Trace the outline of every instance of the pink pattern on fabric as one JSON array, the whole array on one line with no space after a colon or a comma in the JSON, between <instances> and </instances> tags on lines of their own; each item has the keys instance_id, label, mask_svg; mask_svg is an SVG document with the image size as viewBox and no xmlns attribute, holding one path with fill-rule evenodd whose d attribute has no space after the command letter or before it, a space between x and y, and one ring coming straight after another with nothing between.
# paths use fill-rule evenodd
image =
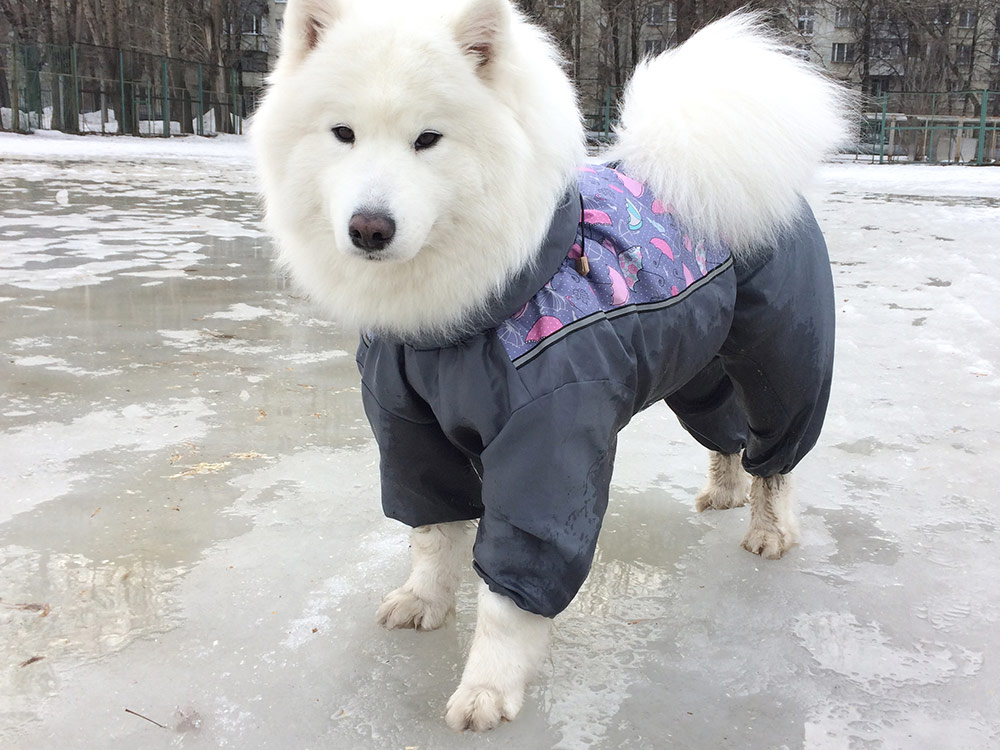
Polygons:
<instances>
[{"instance_id":1,"label":"pink pattern on fabric","mask_svg":"<svg viewBox=\"0 0 1000 750\"><path fill-rule=\"evenodd\" d=\"M612 225L613 222L610 216L605 212L594 209L586 209L584 212L584 223L596 225Z\"/></svg>"},{"instance_id":2,"label":"pink pattern on fabric","mask_svg":"<svg viewBox=\"0 0 1000 750\"><path fill-rule=\"evenodd\" d=\"M613 295L612 304L618 306L623 304L629 300L629 291L628 286L620 273L609 265L608 270L612 285L612 289Z\"/></svg>"},{"instance_id":3,"label":"pink pattern on fabric","mask_svg":"<svg viewBox=\"0 0 1000 750\"><path fill-rule=\"evenodd\" d=\"M689 286L694 282L694 278L691 272L688 268L686 264L682 264L684 278L687 286Z\"/></svg>"},{"instance_id":4,"label":"pink pattern on fabric","mask_svg":"<svg viewBox=\"0 0 1000 750\"><path fill-rule=\"evenodd\" d=\"M634 197L640 197L644 193L645 187L643 184L615 170L615 174L625 187Z\"/></svg>"},{"instance_id":5,"label":"pink pattern on fabric","mask_svg":"<svg viewBox=\"0 0 1000 750\"><path fill-rule=\"evenodd\" d=\"M552 316L542 316L534 325L527 334L525 341L528 343L536 343L562 328L563 324L559 319Z\"/></svg>"},{"instance_id":6,"label":"pink pattern on fabric","mask_svg":"<svg viewBox=\"0 0 1000 750\"><path fill-rule=\"evenodd\" d=\"M614 309L658 303L696 287L702 281L695 276L718 267L729 257L724 247L686 241L669 205L658 201L648 188L640 190L635 182L607 166L585 165L577 176L584 213L575 243L566 249L567 254L555 275L534 296L529 304L498 326L496 333L513 362L544 343L546 338L557 338L568 333L572 326ZM584 253L589 260L589 273L580 274L579 260Z\"/></svg>"},{"instance_id":7,"label":"pink pattern on fabric","mask_svg":"<svg viewBox=\"0 0 1000 750\"><path fill-rule=\"evenodd\" d=\"M643 267L643 260L641 248L635 247L622 253L618 257L619 264L629 290L634 290L636 284L638 280L638 273Z\"/></svg>"},{"instance_id":8,"label":"pink pattern on fabric","mask_svg":"<svg viewBox=\"0 0 1000 750\"><path fill-rule=\"evenodd\" d=\"M664 255L668 256L670 260L674 260L674 256L673 251L669 244L664 240L655 236L650 241L652 245L661 251Z\"/></svg>"}]
</instances>

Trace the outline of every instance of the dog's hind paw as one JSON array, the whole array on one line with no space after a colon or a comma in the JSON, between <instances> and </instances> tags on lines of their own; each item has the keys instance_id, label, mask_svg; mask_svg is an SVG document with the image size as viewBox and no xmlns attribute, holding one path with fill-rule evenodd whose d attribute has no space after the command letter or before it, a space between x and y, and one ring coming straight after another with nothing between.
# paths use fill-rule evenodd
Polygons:
<instances>
[{"instance_id":1,"label":"dog's hind paw","mask_svg":"<svg viewBox=\"0 0 1000 750\"><path fill-rule=\"evenodd\" d=\"M454 609L454 603L451 599L431 600L419 597L410 589L404 586L393 591L385 597L376 614L377 623L388 629L402 629L409 628L422 631L434 630L443 626Z\"/></svg>"},{"instance_id":2,"label":"dog's hind paw","mask_svg":"<svg viewBox=\"0 0 1000 750\"><path fill-rule=\"evenodd\" d=\"M702 512L709 509L724 510L740 507L746 504L747 496L744 488L735 489L726 487L710 485L701 491L695 498L695 507L697 512Z\"/></svg>"},{"instance_id":3,"label":"dog's hind paw","mask_svg":"<svg viewBox=\"0 0 1000 750\"><path fill-rule=\"evenodd\" d=\"M463 731L467 729L477 732L483 732L496 728L502 721L514 719L520 709L523 696L505 696L501 690L483 685L470 686L460 685L447 704L446 721L449 727L456 731Z\"/></svg>"},{"instance_id":4,"label":"dog's hind paw","mask_svg":"<svg viewBox=\"0 0 1000 750\"><path fill-rule=\"evenodd\" d=\"M741 466L741 453L725 454L712 451L710 454L708 480L707 484L695 498L695 506L698 513L709 509L724 510L742 506L747 502L751 479Z\"/></svg>"},{"instance_id":5,"label":"dog's hind paw","mask_svg":"<svg viewBox=\"0 0 1000 750\"><path fill-rule=\"evenodd\" d=\"M767 559L780 559L797 541L793 534L782 532L780 528L752 527L742 539L742 547L750 552L761 556Z\"/></svg>"}]
</instances>

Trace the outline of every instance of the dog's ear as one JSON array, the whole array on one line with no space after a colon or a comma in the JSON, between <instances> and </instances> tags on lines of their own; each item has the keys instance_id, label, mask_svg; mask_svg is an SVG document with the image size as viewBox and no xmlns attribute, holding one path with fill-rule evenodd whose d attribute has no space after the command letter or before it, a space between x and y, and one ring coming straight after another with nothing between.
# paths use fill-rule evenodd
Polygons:
<instances>
[{"instance_id":1,"label":"dog's ear","mask_svg":"<svg viewBox=\"0 0 1000 750\"><path fill-rule=\"evenodd\" d=\"M322 35L340 16L340 0L289 0L283 18L283 29L281 39L281 52L288 62L298 63L303 59L317 46Z\"/></svg>"},{"instance_id":2,"label":"dog's ear","mask_svg":"<svg viewBox=\"0 0 1000 750\"><path fill-rule=\"evenodd\" d=\"M473 0L459 16L455 25L455 36L464 53L473 59L480 70L486 70L496 57L499 47L512 21L512 10L508 0Z\"/></svg>"}]
</instances>

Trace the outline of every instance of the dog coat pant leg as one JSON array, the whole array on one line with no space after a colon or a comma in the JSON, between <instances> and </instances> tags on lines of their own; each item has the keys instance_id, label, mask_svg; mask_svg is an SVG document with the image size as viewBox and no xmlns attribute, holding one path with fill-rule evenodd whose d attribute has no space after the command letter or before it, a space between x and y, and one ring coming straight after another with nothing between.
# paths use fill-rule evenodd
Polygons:
<instances>
[{"instance_id":1,"label":"dog coat pant leg","mask_svg":"<svg viewBox=\"0 0 1000 750\"><path fill-rule=\"evenodd\" d=\"M800 219L779 238L776 247L737 266L737 298L732 330L721 351L722 362L748 419L748 438L743 460L744 468L753 475L765 477L790 472L816 443L824 420L831 387L834 355L835 303L832 276L826 245L812 212L804 202Z\"/></svg>"},{"instance_id":2,"label":"dog coat pant leg","mask_svg":"<svg viewBox=\"0 0 1000 750\"><path fill-rule=\"evenodd\" d=\"M725 454L735 454L743 450L747 440L747 415L740 404L731 380L724 369L721 358L716 357L706 367L687 383L665 400L684 428L703 446L709 450Z\"/></svg>"}]
</instances>

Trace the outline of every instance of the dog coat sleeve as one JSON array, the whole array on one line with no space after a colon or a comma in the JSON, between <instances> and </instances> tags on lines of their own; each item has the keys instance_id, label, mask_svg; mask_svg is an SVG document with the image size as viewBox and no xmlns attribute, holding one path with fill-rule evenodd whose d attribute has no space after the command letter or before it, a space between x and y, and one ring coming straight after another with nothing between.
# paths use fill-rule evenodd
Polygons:
<instances>
[{"instance_id":1,"label":"dog coat sleeve","mask_svg":"<svg viewBox=\"0 0 1000 750\"><path fill-rule=\"evenodd\" d=\"M627 388L609 381L572 382L534 400L514 412L499 433L483 451L483 510L474 550L475 569L492 591L512 599L523 610L553 618L569 604L588 575L608 500L608 491L622 415L634 396Z\"/></svg>"},{"instance_id":2,"label":"dog coat sleeve","mask_svg":"<svg viewBox=\"0 0 1000 750\"><path fill-rule=\"evenodd\" d=\"M369 356L367 344L362 340L358 354L358 363L362 373L362 397L364 408L379 447L382 504L385 515L413 527L430 524L469 520L481 516L481 480L470 459L447 438L428 404L408 386L394 362L385 361L397 350L375 347ZM370 385L377 373L380 383L378 390L381 403Z\"/></svg>"}]
</instances>

